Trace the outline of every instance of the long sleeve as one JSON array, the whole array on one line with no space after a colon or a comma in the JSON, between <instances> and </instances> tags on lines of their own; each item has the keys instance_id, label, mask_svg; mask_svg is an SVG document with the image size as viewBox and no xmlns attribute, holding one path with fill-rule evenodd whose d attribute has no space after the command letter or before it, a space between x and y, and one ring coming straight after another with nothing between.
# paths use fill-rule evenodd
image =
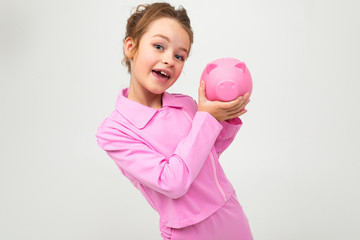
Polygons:
<instances>
[{"instance_id":1,"label":"long sleeve","mask_svg":"<svg viewBox=\"0 0 360 240\"><path fill-rule=\"evenodd\" d=\"M241 127L242 126L242 122L240 118L234 118L229 122L223 121L219 123L223 126L223 127L214 145L218 156L220 156L223 151L232 143L237 133Z\"/></svg>"},{"instance_id":2,"label":"long sleeve","mask_svg":"<svg viewBox=\"0 0 360 240\"><path fill-rule=\"evenodd\" d=\"M178 198L185 194L201 169L213 146L223 126L216 121L211 115L205 112L197 112L192 122L192 127L186 136L178 144L174 152L170 157L166 157L155 150L150 144L145 142L139 137L127 133L128 129L114 128L110 120L105 120L100 126L97 133L97 137L98 145L107 152L107 153L115 162L120 169L134 178L140 183L171 198Z\"/></svg>"},{"instance_id":3,"label":"long sleeve","mask_svg":"<svg viewBox=\"0 0 360 240\"><path fill-rule=\"evenodd\" d=\"M215 142L214 147L219 157L223 151L232 143L237 133L241 127L243 123L239 117L233 119L229 122L225 121L221 121L220 123L223 127ZM198 106L196 101L193 101L193 103L191 106L193 109L194 112L196 108L197 110L197 106Z\"/></svg>"}]
</instances>

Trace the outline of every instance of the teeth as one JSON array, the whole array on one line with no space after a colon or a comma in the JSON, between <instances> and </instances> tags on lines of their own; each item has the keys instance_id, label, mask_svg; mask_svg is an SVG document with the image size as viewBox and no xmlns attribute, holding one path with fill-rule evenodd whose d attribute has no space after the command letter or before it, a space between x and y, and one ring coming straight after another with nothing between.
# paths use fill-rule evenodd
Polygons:
<instances>
[{"instance_id":1,"label":"teeth","mask_svg":"<svg viewBox=\"0 0 360 240\"><path fill-rule=\"evenodd\" d=\"M166 73L162 71L160 71L160 73L168 77L170 76Z\"/></svg>"}]
</instances>

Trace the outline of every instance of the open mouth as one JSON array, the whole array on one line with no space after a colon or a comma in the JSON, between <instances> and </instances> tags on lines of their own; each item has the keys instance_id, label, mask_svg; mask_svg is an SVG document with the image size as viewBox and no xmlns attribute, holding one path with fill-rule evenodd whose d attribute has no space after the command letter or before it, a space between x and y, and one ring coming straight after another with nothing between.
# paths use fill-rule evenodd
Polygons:
<instances>
[{"instance_id":1,"label":"open mouth","mask_svg":"<svg viewBox=\"0 0 360 240\"><path fill-rule=\"evenodd\" d=\"M170 77L171 76L167 73L163 71L159 70L152 70L152 72L156 75L161 78L169 79Z\"/></svg>"}]
</instances>

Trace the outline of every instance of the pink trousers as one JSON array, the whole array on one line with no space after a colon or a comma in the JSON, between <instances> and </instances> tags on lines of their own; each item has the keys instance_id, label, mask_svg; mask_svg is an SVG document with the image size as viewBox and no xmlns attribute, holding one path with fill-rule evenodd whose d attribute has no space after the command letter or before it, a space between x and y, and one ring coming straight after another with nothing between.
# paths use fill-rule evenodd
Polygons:
<instances>
[{"instance_id":1,"label":"pink trousers","mask_svg":"<svg viewBox=\"0 0 360 240\"><path fill-rule=\"evenodd\" d=\"M223 207L206 219L196 224L188 226L184 228L176 229L178 228L170 228L165 226L161 227L161 235L164 240L253 240L248 220L242 208L237 199L234 193L231 198L227 201Z\"/></svg>"}]
</instances>

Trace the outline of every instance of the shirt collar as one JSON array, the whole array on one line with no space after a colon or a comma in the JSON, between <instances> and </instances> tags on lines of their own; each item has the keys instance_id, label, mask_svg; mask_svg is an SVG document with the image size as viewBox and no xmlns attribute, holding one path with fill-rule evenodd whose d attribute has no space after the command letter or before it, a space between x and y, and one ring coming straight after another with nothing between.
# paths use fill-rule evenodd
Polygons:
<instances>
[{"instance_id":1,"label":"shirt collar","mask_svg":"<svg viewBox=\"0 0 360 240\"><path fill-rule=\"evenodd\" d=\"M116 109L129 121L136 127L140 129L144 128L147 124L157 112L158 110L141 104L137 102L131 100L127 98L129 90L128 88L124 88L124 89L120 91L116 104ZM173 95L164 91L162 98L163 108L166 107L182 108L183 104Z\"/></svg>"}]
</instances>

